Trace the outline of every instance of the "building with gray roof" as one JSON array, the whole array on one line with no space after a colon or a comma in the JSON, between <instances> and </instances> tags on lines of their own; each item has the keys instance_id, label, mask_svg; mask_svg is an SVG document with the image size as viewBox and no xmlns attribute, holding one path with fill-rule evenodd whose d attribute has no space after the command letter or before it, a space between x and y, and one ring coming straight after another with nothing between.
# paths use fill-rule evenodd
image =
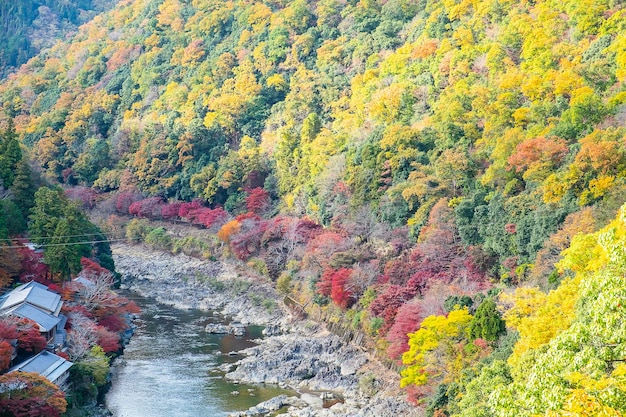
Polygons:
<instances>
[{"instance_id":1,"label":"building with gray roof","mask_svg":"<svg viewBox=\"0 0 626 417\"><path fill-rule=\"evenodd\" d=\"M61 320L60 317L49 314L42 310L27 303L23 303L13 308L2 312L3 315L11 315L31 320L36 323L39 327L40 332L47 333L53 330Z\"/></svg>"},{"instance_id":2,"label":"building with gray roof","mask_svg":"<svg viewBox=\"0 0 626 417\"><path fill-rule=\"evenodd\" d=\"M39 330L45 337L50 349L53 349L59 345L63 346L66 339L64 329L66 318L60 312L63 302L59 294L48 289L48 286L32 281L14 289L1 297L0 298L0 316L13 316L30 320L39 325ZM60 330L60 337L56 336Z\"/></svg>"},{"instance_id":3,"label":"building with gray roof","mask_svg":"<svg viewBox=\"0 0 626 417\"><path fill-rule=\"evenodd\" d=\"M39 308L44 311L55 316L58 316L63 303L59 294L48 289L48 286L32 281L14 289L0 298L0 315L5 310L9 309L23 303L27 303Z\"/></svg>"},{"instance_id":4,"label":"building with gray roof","mask_svg":"<svg viewBox=\"0 0 626 417\"><path fill-rule=\"evenodd\" d=\"M18 371L27 372L34 372L43 376L53 383L63 389L66 382L69 376L69 370L73 363L59 356L44 350L38 354L24 361L10 369L9 372L14 372Z\"/></svg>"}]
</instances>

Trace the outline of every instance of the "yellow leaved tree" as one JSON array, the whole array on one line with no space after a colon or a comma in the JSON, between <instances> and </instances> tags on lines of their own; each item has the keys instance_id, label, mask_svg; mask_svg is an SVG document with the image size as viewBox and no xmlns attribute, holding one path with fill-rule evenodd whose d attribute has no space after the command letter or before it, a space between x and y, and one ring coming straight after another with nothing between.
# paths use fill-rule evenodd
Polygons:
<instances>
[{"instance_id":1,"label":"yellow leaved tree","mask_svg":"<svg viewBox=\"0 0 626 417\"><path fill-rule=\"evenodd\" d=\"M424 319L419 330L409 334L409 350L402 355L402 363L407 366L402 372L401 387L412 385L423 385L432 380L444 380L449 379L459 371L459 361L463 362L466 331L471 322L472 318L467 309L453 310L446 316L430 316Z\"/></svg>"},{"instance_id":2,"label":"yellow leaved tree","mask_svg":"<svg viewBox=\"0 0 626 417\"><path fill-rule=\"evenodd\" d=\"M513 382L500 385L488 396L488 407L494 416L622 416L626 405L626 329L624 325L626 301L626 205L619 212L615 220L598 232L574 237L569 248L563 252L564 258L556 265L560 270L575 275L570 279L564 279L559 288L546 295L537 290L521 289L507 299L513 301L513 307L505 314L508 324L519 331L520 337L508 362Z\"/></svg>"}]
</instances>

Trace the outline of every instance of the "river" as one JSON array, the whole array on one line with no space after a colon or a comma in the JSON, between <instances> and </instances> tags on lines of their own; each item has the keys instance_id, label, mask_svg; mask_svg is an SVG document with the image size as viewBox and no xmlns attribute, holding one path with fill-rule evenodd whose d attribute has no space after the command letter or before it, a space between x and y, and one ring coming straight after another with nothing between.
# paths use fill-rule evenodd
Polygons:
<instances>
[{"instance_id":1,"label":"river","mask_svg":"<svg viewBox=\"0 0 626 417\"><path fill-rule=\"evenodd\" d=\"M261 336L261 327L248 327L248 335L242 339L229 335L215 335L204 332L206 324L212 322L221 322L220 318L202 310L180 310L158 303L153 300L130 295L142 309L135 333L125 349L123 357L114 368L111 388L106 396L106 405L115 417L170 417L227 416L229 412L246 410L262 401L284 393L295 394L273 386L258 386L235 384L226 382L217 368L225 362L233 362L238 359L227 354L255 345L251 339Z\"/></svg>"}]
</instances>

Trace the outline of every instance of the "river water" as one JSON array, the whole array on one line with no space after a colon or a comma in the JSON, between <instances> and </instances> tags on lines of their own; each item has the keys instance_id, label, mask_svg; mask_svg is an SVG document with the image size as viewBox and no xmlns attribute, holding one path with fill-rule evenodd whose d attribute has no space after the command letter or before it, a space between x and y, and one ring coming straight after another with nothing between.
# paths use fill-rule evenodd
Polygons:
<instances>
[{"instance_id":1,"label":"river water","mask_svg":"<svg viewBox=\"0 0 626 417\"><path fill-rule=\"evenodd\" d=\"M204 328L208 322L221 322L220 318L201 310L179 310L141 297L131 296L142 309L142 313L136 322L137 328L130 342L125 349L123 357L115 367L111 388L106 396L106 407L117 417L194 417L207 416L214 417L227 416L229 412L246 410L262 401L284 393L295 394L272 386L257 386L228 383L216 368L226 362L234 362L237 358L227 354L255 345L251 340L261 335L261 327L249 327L247 337L237 338L231 335L216 335L205 333ZM237 390L240 395L232 395Z\"/></svg>"}]
</instances>

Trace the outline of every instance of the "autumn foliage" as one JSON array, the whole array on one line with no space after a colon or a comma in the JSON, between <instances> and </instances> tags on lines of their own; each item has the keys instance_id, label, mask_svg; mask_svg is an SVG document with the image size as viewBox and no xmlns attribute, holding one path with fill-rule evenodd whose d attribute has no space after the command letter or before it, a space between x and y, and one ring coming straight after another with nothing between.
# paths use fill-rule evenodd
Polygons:
<instances>
[{"instance_id":1,"label":"autumn foliage","mask_svg":"<svg viewBox=\"0 0 626 417\"><path fill-rule=\"evenodd\" d=\"M21 266L20 281L25 283L26 282L35 281L46 284L50 282L50 271L48 266L44 261L43 254L32 250L26 247L22 249L18 249L21 260Z\"/></svg>"},{"instance_id":2,"label":"autumn foliage","mask_svg":"<svg viewBox=\"0 0 626 417\"><path fill-rule=\"evenodd\" d=\"M317 284L318 292L322 295L330 297L335 304L344 309L349 308L355 301L351 288L350 281L352 270L347 268L342 268L338 270L329 269L325 271L321 278L321 281Z\"/></svg>"},{"instance_id":3,"label":"autumn foliage","mask_svg":"<svg viewBox=\"0 0 626 417\"><path fill-rule=\"evenodd\" d=\"M15 340L17 340L19 335L18 333L16 324L10 320L4 319L0 321L0 373L8 369L11 363L12 356L14 352L14 348L13 344Z\"/></svg>"},{"instance_id":4,"label":"autumn foliage","mask_svg":"<svg viewBox=\"0 0 626 417\"><path fill-rule=\"evenodd\" d=\"M224 242L229 242L232 236L237 233L240 229L240 223L236 220L232 220L227 223L221 227L217 234L218 238Z\"/></svg>"},{"instance_id":5,"label":"autumn foliage","mask_svg":"<svg viewBox=\"0 0 626 417\"><path fill-rule=\"evenodd\" d=\"M28 173L18 171L32 165L47 181L76 187L67 191L87 208L96 202L88 187L111 193L119 217L133 215L139 241L150 220L183 222L195 226L203 253L224 251L283 285L290 297L341 327L368 335L370 343L395 358L410 351L403 383L417 396L430 395L426 415L527 415L612 413L614 404L624 404L623 396L603 405L609 390L625 391L616 337L602 345L594 332L575 333L568 322L547 317L588 317L574 312L575 289L570 278L606 262L621 272L621 249L601 246L623 235L620 223L599 237L592 234L615 217L626 193L625 65L624 6L622 1L404 1L352 1L214 2L163 0L157 8L141 0L120 4L20 68L0 84L0 170L1 188L0 239L29 229ZM68 310L114 332L123 327L118 314L133 307L102 292L96 297L84 290L73 295L94 300L88 307L68 306ZM22 280L51 278L45 262L21 250ZM575 372L566 369L580 346L592 346L606 357L587 361ZM523 302L544 300L538 290L560 288L565 296L535 310ZM516 294L517 287L537 289L533 296L509 302L495 293ZM2 283L15 281L14 260L3 258ZM611 292L611 309L587 320L619 312L618 294ZM441 307L447 301L466 300L467 311ZM566 331L574 341L592 333L593 339L564 348ZM556 387L545 394L551 408L542 405L543 381ZM21 166L20 145L30 148L31 159ZM515 361L528 350L527 369L515 368ZM525 374L533 376L509 390L500 389ZM598 362L605 368L581 377L582 372ZM568 360L549 362L542 351ZM524 316L517 324L504 310ZM552 369L552 378L544 378L541 369ZM512 327L520 333L519 342L513 342ZM609 290L585 287L579 293ZM480 362L493 347L494 358ZM504 313L508 331L497 318ZM595 283L590 272L583 285Z\"/></svg>"},{"instance_id":6,"label":"autumn foliage","mask_svg":"<svg viewBox=\"0 0 626 417\"><path fill-rule=\"evenodd\" d=\"M391 358L397 359L409 348L408 344L409 334L418 330L422 321L426 316L423 308L420 303L412 302L407 302L397 309L395 320L393 320L393 324L386 333L386 340L390 343L387 352Z\"/></svg>"},{"instance_id":7,"label":"autumn foliage","mask_svg":"<svg viewBox=\"0 0 626 417\"><path fill-rule=\"evenodd\" d=\"M0 372L4 372L9 369L11 362L14 349L12 345L6 340L0 340Z\"/></svg>"},{"instance_id":8,"label":"autumn foliage","mask_svg":"<svg viewBox=\"0 0 626 417\"><path fill-rule=\"evenodd\" d=\"M17 343L18 348L34 354L40 352L46 347L47 341L44 336L40 333L38 325L32 321L25 319L21 319L16 322L17 330Z\"/></svg>"},{"instance_id":9,"label":"autumn foliage","mask_svg":"<svg viewBox=\"0 0 626 417\"><path fill-rule=\"evenodd\" d=\"M159 197L153 197L145 199L133 202L129 207L128 212L129 214L140 217L144 217L157 218L161 216L162 208L164 204L163 199Z\"/></svg>"},{"instance_id":10,"label":"autumn foliage","mask_svg":"<svg viewBox=\"0 0 626 417\"><path fill-rule=\"evenodd\" d=\"M0 409L12 416L17 417L60 417L65 413L67 406L64 393L56 386L50 382L44 377L36 373L14 372L0 375L0 387L5 388L0 390Z\"/></svg>"},{"instance_id":11,"label":"autumn foliage","mask_svg":"<svg viewBox=\"0 0 626 417\"><path fill-rule=\"evenodd\" d=\"M269 207L270 201L270 196L268 192L261 188L257 187L249 191L246 200L246 207L249 212L258 213L256 214L262 213Z\"/></svg>"},{"instance_id":12,"label":"autumn foliage","mask_svg":"<svg viewBox=\"0 0 626 417\"><path fill-rule=\"evenodd\" d=\"M102 326L98 326L96 329L97 344L102 347L103 351L106 353L113 353L119 351L121 347L120 340L120 334L110 330Z\"/></svg>"},{"instance_id":13,"label":"autumn foliage","mask_svg":"<svg viewBox=\"0 0 626 417\"><path fill-rule=\"evenodd\" d=\"M138 201L142 198L140 194L128 192L122 192L117 195L116 200L115 206L117 211L122 214L129 214L129 210L132 204Z\"/></svg>"}]
</instances>

